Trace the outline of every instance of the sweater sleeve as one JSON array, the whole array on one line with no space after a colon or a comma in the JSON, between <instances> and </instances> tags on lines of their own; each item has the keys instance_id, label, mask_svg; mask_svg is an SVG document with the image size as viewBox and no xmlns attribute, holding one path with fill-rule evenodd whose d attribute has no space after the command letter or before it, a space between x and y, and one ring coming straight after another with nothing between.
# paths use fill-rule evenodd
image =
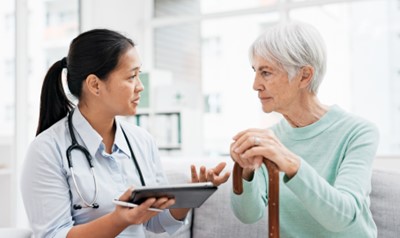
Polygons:
<instances>
[{"instance_id":1,"label":"sweater sleeve","mask_svg":"<svg viewBox=\"0 0 400 238\"><path fill-rule=\"evenodd\" d=\"M344 230L353 224L361 214L362 210L369 208L369 194L371 190L371 178L372 164L377 148L379 135L377 130L374 126L366 125L352 133L345 149L344 157L338 169L336 178L334 183L330 184L323 178L306 161L302 160L300 168L295 176L289 180L287 177L284 177L284 183L300 200L311 215L317 221L328 230L336 232Z\"/></svg>"},{"instance_id":2,"label":"sweater sleeve","mask_svg":"<svg viewBox=\"0 0 400 238\"><path fill-rule=\"evenodd\" d=\"M267 198L268 176L267 171L264 164L255 172L253 180L249 181L243 180L243 192L241 195L237 195L231 192L231 207L236 217L242 222L246 224L254 223L264 217L265 213L265 208L268 202Z\"/></svg>"}]
</instances>

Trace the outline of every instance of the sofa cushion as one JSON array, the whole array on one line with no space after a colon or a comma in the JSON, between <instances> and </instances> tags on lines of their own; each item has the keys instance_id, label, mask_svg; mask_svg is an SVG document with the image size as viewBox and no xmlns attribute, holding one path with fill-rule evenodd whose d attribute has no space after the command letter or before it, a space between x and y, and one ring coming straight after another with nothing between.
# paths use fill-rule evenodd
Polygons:
<instances>
[{"instance_id":1,"label":"sofa cushion","mask_svg":"<svg viewBox=\"0 0 400 238\"><path fill-rule=\"evenodd\" d=\"M400 231L400 172L396 171L391 171L380 169L374 169L372 176L371 208L373 216L375 222L378 228L378 237L391 238L399 237Z\"/></svg>"}]
</instances>

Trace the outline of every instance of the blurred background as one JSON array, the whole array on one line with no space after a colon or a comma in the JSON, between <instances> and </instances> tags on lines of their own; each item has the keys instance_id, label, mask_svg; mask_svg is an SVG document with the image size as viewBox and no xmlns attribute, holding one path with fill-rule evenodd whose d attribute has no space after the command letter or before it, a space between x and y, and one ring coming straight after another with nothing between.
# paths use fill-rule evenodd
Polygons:
<instances>
[{"instance_id":1,"label":"blurred background","mask_svg":"<svg viewBox=\"0 0 400 238\"><path fill-rule=\"evenodd\" d=\"M109 28L120 32L135 40L143 61L141 78L145 86L138 115L125 119L144 127L156 138L163 160L184 160L194 158L205 160L224 158L228 156L232 136L241 130L251 127L269 127L281 118L274 113L266 114L262 112L256 93L252 89L254 75L248 59L248 48L258 35L272 25L291 20L299 20L307 22L318 28L327 44L328 58L328 70L318 95L324 104L337 104L348 111L366 118L379 126L381 137L376 162L378 166L400 169L400 19L400 0L159 0L1 0L0 5L0 215L0 227L13 226L26 226L26 218L20 198L19 175L28 145L34 138L38 119L40 91L43 78L49 66L66 55L71 40L81 32L95 28Z\"/></svg>"}]
</instances>

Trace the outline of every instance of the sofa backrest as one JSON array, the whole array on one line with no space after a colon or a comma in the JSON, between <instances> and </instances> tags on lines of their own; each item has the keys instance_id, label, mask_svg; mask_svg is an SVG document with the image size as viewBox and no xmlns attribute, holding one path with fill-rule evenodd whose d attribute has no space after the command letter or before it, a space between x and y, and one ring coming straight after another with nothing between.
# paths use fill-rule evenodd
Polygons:
<instances>
[{"instance_id":1,"label":"sofa backrest","mask_svg":"<svg viewBox=\"0 0 400 238\"><path fill-rule=\"evenodd\" d=\"M374 220L378 228L378 237L385 238L395 238L400 237L400 172L380 169L374 169L372 176L371 210L373 215Z\"/></svg>"},{"instance_id":2,"label":"sofa backrest","mask_svg":"<svg viewBox=\"0 0 400 238\"><path fill-rule=\"evenodd\" d=\"M194 209L193 220L193 224L190 223L172 236L165 234L147 234L149 238L162 238L166 237L183 238L212 238L216 237L221 238L251 238L264 237L267 230L267 217L263 218L257 223L248 225L240 222L234 215L230 206L230 192L232 188L231 178L227 183L221 185L217 191L198 209ZM393 171L381 169L374 169L372 177L371 210L376 224L378 228L378 238L395 238L400 237L400 171ZM190 177L189 168L190 163L179 161L179 163L174 163L168 162L166 168L166 172L171 184L187 182ZM232 164L228 164L227 170L231 170ZM202 162L197 164L204 164L204 160Z\"/></svg>"},{"instance_id":3,"label":"sofa backrest","mask_svg":"<svg viewBox=\"0 0 400 238\"><path fill-rule=\"evenodd\" d=\"M252 224L244 224L236 218L231 208L230 201L230 192L232 189L232 182L230 178L225 184L220 185L217 191L199 208L194 210L194 217L192 227L192 238L199 238L252 238L267 237L266 234L268 228L267 217L265 217L256 223Z\"/></svg>"},{"instance_id":4,"label":"sofa backrest","mask_svg":"<svg viewBox=\"0 0 400 238\"><path fill-rule=\"evenodd\" d=\"M230 180L227 183L220 186L218 191L204 203L200 209L195 209L194 214L194 223L192 228L193 238L208 238L212 237L225 238L245 237L248 238L264 237L267 230L267 217L254 224L249 225L241 223L234 215L230 206L230 192L232 184ZM400 237L400 171L394 171L374 168L372 178L371 209L374 220L378 228L378 238L396 238Z\"/></svg>"},{"instance_id":5,"label":"sofa backrest","mask_svg":"<svg viewBox=\"0 0 400 238\"><path fill-rule=\"evenodd\" d=\"M231 178L224 184L220 185L217 191L199 208L193 210L191 227L184 227L171 237L165 234L153 235L155 234L149 234L148 238L162 238L167 237L182 238L187 236L189 231L192 238L250 238L265 237L265 234L268 228L267 223L267 216L254 224L244 224L235 217L230 205L230 192L232 188L232 183ZM219 158L207 160L178 161L163 161L166 174L171 184L186 182L190 179L190 164L195 164L198 168L204 164L207 168L211 168L223 161L227 163L225 171L231 171L233 167L233 163L231 159L227 157Z\"/></svg>"}]
</instances>

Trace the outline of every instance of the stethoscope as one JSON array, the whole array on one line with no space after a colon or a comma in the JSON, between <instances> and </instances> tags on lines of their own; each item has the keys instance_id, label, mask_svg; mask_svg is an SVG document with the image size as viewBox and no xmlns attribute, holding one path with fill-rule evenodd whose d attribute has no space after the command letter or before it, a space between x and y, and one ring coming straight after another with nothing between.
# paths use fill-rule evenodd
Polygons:
<instances>
[{"instance_id":1,"label":"stethoscope","mask_svg":"<svg viewBox=\"0 0 400 238\"><path fill-rule=\"evenodd\" d=\"M67 148L66 153L69 168L71 172L72 177L75 188L80 198L84 205L78 204L73 204L73 209L77 210L90 207L95 209L99 208L99 204L97 202L98 188L95 173L94 167L92 162L92 158L88 150L83 146L78 144L73 129L72 117L74 112L74 108L68 115L68 123L69 131L72 142L72 144ZM83 153L89 165L93 180L95 189L94 196L91 202L88 202L84 199L82 194L76 181L75 173L73 168L73 164L71 158L71 153L73 150L77 150ZM128 146L134 163L138 172L142 186L145 186L145 182L139 165L134 154L128 139L125 132L121 126L122 131Z\"/></svg>"}]
</instances>

